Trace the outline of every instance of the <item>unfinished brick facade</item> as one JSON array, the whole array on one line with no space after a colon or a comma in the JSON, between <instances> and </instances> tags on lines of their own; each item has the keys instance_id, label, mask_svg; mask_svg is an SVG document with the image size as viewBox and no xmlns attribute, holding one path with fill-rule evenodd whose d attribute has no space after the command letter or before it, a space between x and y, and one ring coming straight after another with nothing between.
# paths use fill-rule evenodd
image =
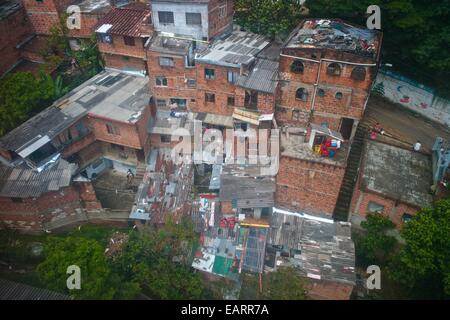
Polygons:
<instances>
[{"instance_id":1,"label":"unfinished brick facade","mask_svg":"<svg viewBox=\"0 0 450 320\"><path fill-rule=\"evenodd\" d=\"M170 99L186 99L186 109L189 111L197 110L197 95L196 88L198 87L197 82L197 71L195 67L186 66L185 61L185 55L177 55L173 53L169 54L162 52L152 51L150 48L147 52L147 66L149 73L149 83L151 91L155 100L156 106L160 108L169 107ZM173 66L161 66L160 62L160 58L171 58L173 62Z\"/></svg>"},{"instance_id":2,"label":"unfinished brick facade","mask_svg":"<svg viewBox=\"0 0 450 320\"><path fill-rule=\"evenodd\" d=\"M289 157L281 156L280 161L280 168L277 177L277 181L276 202L282 207L303 212L320 214L331 215L334 209L345 171L344 167L336 166Z\"/></svg>"},{"instance_id":3,"label":"unfinished brick facade","mask_svg":"<svg viewBox=\"0 0 450 320\"><path fill-rule=\"evenodd\" d=\"M306 21L301 24L301 29L295 30L282 49L280 60L281 95L277 105L277 119L281 124L299 126L306 126L310 123L326 126L343 134L345 139L349 139L353 137L355 125L362 117L374 78L376 73L379 55L381 49L379 35L374 37L373 54L363 54L325 47L303 46L296 42L296 34L315 26L318 21ZM350 121L343 121L346 117ZM348 29L353 27L347 24Z\"/></svg>"},{"instance_id":4,"label":"unfinished brick facade","mask_svg":"<svg viewBox=\"0 0 450 320\"><path fill-rule=\"evenodd\" d=\"M150 7L146 4L140 3L131 3L123 7L116 7L102 17L95 26L97 37L98 48L101 53L107 67L134 71L138 71L147 75L145 60L146 60L145 45L147 41L153 32Z\"/></svg>"},{"instance_id":5,"label":"unfinished brick facade","mask_svg":"<svg viewBox=\"0 0 450 320\"><path fill-rule=\"evenodd\" d=\"M230 26L233 22L234 8L234 0L210 0L208 9L209 13L208 17L209 25L209 38L213 38L222 34L230 30Z\"/></svg>"},{"instance_id":6,"label":"unfinished brick facade","mask_svg":"<svg viewBox=\"0 0 450 320\"><path fill-rule=\"evenodd\" d=\"M12 228L28 232L42 232L46 224L59 219L70 219L86 209L101 209L101 206L96 197L95 192L90 182L84 182L82 183L75 183L70 186L57 191L44 194L37 198L25 198L21 199L0 197L0 219L6 227Z\"/></svg>"},{"instance_id":7,"label":"unfinished brick facade","mask_svg":"<svg viewBox=\"0 0 450 320\"><path fill-rule=\"evenodd\" d=\"M70 5L73 0L43 0L39 1L33 0L22 0L23 4L25 8L32 26L35 33L39 35L51 35L51 27L59 22L59 20L66 8Z\"/></svg>"},{"instance_id":8,"label":"unfinished brick facade","mask_svg":"<svg viewBox=\"0 0 450 320\"><path fill-rule=\"evenodd\" d=\"M367 218L367 214L371 212L370 205L373 204L384 207L379 213L388 218L400 229L405 222L403 219L405 214L412 216L416 214L420 209L419 207L413 206L406 203L393 200L386 197L369 191L365 191L358 188L354 192L352 200L351 213L359 216L363 218Z\"/></svg>"},{"instance_id":9,"label":"unfinished brick facade","mask_svg":"<svg viewBox=\"0 0 450 320\"><path fill-rule=\"evenodd\" d=\"M21 56L20 49L17 47L32 34L32 28L23 6L17 5L14 12L10 13L9 15L0 17L0 75L2 75L9 70L16 64L17 64Z\"/></svg>"}]
</instances>

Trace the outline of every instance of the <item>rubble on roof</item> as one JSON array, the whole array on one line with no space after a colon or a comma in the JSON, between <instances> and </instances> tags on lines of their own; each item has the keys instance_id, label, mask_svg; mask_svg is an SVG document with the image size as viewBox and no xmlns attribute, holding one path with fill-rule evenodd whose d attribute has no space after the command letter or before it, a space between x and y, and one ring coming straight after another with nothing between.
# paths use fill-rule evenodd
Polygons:
<instances>
[{"instance_id":1,"label":"rubble on roof","mask_svg":"<svg viewBox=\"0 0 450 320\"><path fill-rule=\"evenodd\" d=\"M187 215L191 210L190 196L191 188L193 184L193 165L184 163L177 165L172 161L171 154L171 149L157 149L156 164L149 164L137 192L135 203L130 214L130 219L150 221L155 224L164 224L170 215L176 223L180 221L182 217ZM154 159L151 155L148 159Z\"/></svg>"},{"instance_id":2,"label":"rubble on roof","mask_svg":"<svg viewBox=\"0 0 450 320\"><path fill-rule=\"evenodd\" d=\"M375 30L370 30L351 25L339 20L314 19L305 20L303 24L293 32L285 45L285 48L328 48L341 51L345 51L364 56L375 58L379 49L379 38L380 32Z\"/></svg>"},{"instance_id":3,"label":"rubble on roof","mask_svg":"<svg viewBox=\"0 0 450 320\"><path fill-rule=\"evenodd\" d=\"M321 218L274 208L272 217L271 226L268 233L267 245L271 247L274 264L267 266L271 269L276 269L277 266L292 266L296 268L305 276L312 279L346 283L355 285L355 250L353 241L351 239L351 224L346 222L335 222L329 219ZM290 255L282 255L281 252L286 252Z\"/></svg>"},{"instance_id":4,"label":"rubble on roof","mask_svg":"<svg viewBox=\"0 0 450 320\"><path fill-rule=\"evenodd\" d=\"M170 135L175 133L175 130L180 129L184 129L183 131L179 130L180 135L184 135L193 136L194 130L195 114L186 112L175 112L160 110L158 110L156 116L150 119L148 125L148 133L153 134Z\"/></svg>"}]
</instances>

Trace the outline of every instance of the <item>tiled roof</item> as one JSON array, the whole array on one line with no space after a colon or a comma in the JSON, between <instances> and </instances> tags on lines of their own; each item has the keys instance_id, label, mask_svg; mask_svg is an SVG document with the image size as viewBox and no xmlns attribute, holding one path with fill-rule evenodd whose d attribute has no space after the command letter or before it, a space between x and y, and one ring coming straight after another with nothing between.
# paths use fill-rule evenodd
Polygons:
<instances>
[{"instance_id":1,"label":"tiled roof","mask_svg":"<svg viewBox=\"0 0 450 320\"><path fill-rule=\"evenodd\" d=\"M96 26L96 30L104 25L111 25L111 27L106 31L110 34L121 35L125 36L140 37L142 34L142 30L141 26L148 23L148 18L152 15L148 5L143 4L139 3L133 3L126 6L118 8L115 8L105 15Z\"/></svg>"}]
</instances>

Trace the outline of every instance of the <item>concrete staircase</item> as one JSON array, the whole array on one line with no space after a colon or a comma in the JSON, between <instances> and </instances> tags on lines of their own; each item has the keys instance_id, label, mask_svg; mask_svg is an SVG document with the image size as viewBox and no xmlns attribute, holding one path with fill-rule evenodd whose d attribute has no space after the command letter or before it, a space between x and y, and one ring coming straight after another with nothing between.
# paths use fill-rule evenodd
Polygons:
<instances>
[{"instance_id":1,"label":"concrete staircase","mask_svg":"<svg viewBox=\"0 0 450 320\"><path fill-rule=\"evenodd\" d=\"M132 185L134 187L138 187L142 181L146 170L146 164L144 163L139 162L136 168L136 170Z\"/></svg>"},{"instance_id":2,"label":"concrete staircase","mask_svg":"<svg viewBox=\"0 0 450 320\"><path fill-rule=\"evenodd\" d=\"M348 219L351 203L353 193L358 175L364 141L368 134L368 129L364 124L360 123L356 131L350 151L347 163L347 166L346 170L338 197L333 215L333 219L340 221L348 221Z\"/></svg>"}]
</instances>

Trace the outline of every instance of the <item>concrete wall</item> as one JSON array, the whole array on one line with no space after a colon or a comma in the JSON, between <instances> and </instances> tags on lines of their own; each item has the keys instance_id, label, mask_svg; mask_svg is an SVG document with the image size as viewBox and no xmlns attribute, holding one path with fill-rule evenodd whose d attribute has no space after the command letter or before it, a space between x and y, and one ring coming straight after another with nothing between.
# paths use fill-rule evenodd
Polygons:
<instances>
[{"instance_id":1,"label":"concrete wall","mask_svg":"<svg viewBox=\"0 0 450 320\"><path fill-rule=\"evenodd\" d=\"M204 38L208 38L208 28L209 24L208 17L208 8L207 4L196 4L192 3L188 4L176 3L152 3L152 19L155 30L160 31L174 33L193 37L200 40ZM202 17L201 26L187 25L186 22L186 12L195 13L201 13ZM170 11L174 13L174 24L160 24L158 16L158 11Z\"/></svg>"},{"instance_id":2,"label":"concrete wall","mask_svg":"<svg viewBox=\"0 0 450 320\"><path fill-rule=\"evenodd\" d=\"M398 103L406 108L416 112L434 121L450 126L450 101L439 97L434 94L433 89L422 85L400 75L392 72L384 71L380 71L376 79L376 84L383 83L384 89L384 96L394 103Z\"/></svg>"}]
</instances>

